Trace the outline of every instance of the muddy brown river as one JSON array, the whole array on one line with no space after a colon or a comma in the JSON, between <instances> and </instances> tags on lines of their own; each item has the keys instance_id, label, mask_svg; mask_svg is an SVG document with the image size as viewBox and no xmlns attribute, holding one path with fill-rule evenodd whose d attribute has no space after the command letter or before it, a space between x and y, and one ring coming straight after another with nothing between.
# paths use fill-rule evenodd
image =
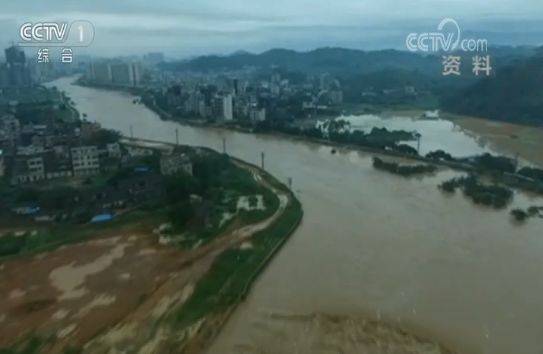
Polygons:
<instances>
[{"instance_id":1,"label":"muddy brown river","mask_svg":"<svg viewBox=\"0 0 543 354\"><path fill-rule=\"evenodd\" d=\"M240 305L210 349L212 353L358 353L356 341L365 340L357 328L364 325L366 319L377 319L415 334L441 342L450 348L463 353L543 353L543 219L532 219L522 226L512 222L508 210L518 206L543 205L543 200L517 193L512 206L501 211L477 207L460 194L445 196L436 187L439 182L457 173L447 170L428 177L407 179L373 170L369 154L343 150L333 155L328 147L277 137L259 136L215 129L190 127L164 121L142 105L132 103L132 98L127 94L73 86L69 77L52 82L75 101L78 110L107 128L115 129L129 135L131 125L136 137L175 142L175 129L179 130L181 144L207 146L222 151L222 138L226 139L227 153L251 162L260 164L260 153L265 152L265 167L283 182L292 177L293 187L305 208L304 222L255 284L246 301Z\"/></svg>"}]
</instances>

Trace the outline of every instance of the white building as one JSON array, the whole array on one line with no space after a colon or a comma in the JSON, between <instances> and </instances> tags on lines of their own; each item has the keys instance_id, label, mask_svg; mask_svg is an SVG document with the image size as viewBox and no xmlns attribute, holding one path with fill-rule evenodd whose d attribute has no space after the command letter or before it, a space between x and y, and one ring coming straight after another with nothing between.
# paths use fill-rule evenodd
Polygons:
<instances>
[{"instance_id":1,"label":"white building","mask_svg":"<svg viewBox=\"0 0 543 354\"><path fill-rule=\"evenodd\" d=\"M84 147L71 148L72 164L74 176L89 176L94 175L99 173L100 164L99 163L99 152L96 146L82 146Z\"/></svg>"},{"instance_id":2,"label":"white building","mask_svg":"<svg viewBox=\"0 0 543 354\"><path fill-rule=\"evenodd\" d=\"M233 98L232 94L227 94L222 97L223 108L223 119L226 121L232 121L233 119Z\"/></svg>"}]
</instances>

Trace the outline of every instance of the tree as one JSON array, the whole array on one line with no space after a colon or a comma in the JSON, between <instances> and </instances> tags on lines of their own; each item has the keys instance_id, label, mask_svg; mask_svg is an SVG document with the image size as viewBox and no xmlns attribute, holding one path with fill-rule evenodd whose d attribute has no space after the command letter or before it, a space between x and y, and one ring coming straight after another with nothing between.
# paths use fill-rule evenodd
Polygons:
<instances>
[{"instance_id":1,"label":"tree","mask_svg":"<svg viewBox=\"0 0 543 354\"><path fill-rule=\"evenodd\" d=\"M180 228L185 227L188 223L195 215L195 211L193 207L189 201L181 201L171 206L169 212L169 218L171 223L176 227Z\"/></svg>"},{"instance_id":2,"label":"tree","mask_svg":"<svg viewBox=\"0 0 543 354\"><path fill-rule=\"evenodd\" d=\"M201 192L200 187L196 179L189 175L185 174L178 174L167 178L165 183L166 187L166 196L168 203L175 204L181 202L188 201L191 194L197 194Z\"/></svg>"}]
</instances>

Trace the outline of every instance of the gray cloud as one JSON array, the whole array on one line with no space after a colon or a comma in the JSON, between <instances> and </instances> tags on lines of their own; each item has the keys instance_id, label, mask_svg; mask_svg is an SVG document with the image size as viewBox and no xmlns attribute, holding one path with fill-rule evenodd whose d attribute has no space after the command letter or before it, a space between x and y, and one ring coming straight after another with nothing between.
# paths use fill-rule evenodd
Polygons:
<instances>
[{"instance_id":1,"label":"gray cloud","mask_svg":"<svg viewBox=\"0 0 543 354\"><path fill-rule=\"evenodd\" d=\"M325 45L342 45L361 48L401 47L406 33L415 30L432 30L443 17L455 17L465 29L482 32L514 32L517 42L538 42L534 34L543 29L543 3L539 0L343 0L229 0L225 1L213 0L184 1L174 0L96 0L88 1L66 0L49 0L45 1L21 1L4 3L0 15L0 44L4 45L17 38L18 26L25 21L86 19L94 23L96 28L95 43L86 51L107 55L145 52L149 50L162 50L168 54L177 56L234 51L238 49L259 50L282 46L298 49L305 49Z\"/></svg>"}]
</instances>

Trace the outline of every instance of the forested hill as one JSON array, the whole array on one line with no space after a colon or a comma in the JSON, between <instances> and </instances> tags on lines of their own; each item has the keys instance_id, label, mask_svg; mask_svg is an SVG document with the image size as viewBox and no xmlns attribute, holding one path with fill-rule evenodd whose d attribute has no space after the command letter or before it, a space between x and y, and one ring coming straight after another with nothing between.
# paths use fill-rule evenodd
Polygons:
<instances>
[{"instance_id":1,"label":"forested hill","mask_svg":"<svg viewBox=\"0 0 543 354\"><path fill-rule=\"evenodd\" d=\"M493 76L481 80L466 88L461 89L443 98L441 105L445 110L463 114L511 122L528 124L543 125L543 50L539 54L527 59L518 60L505 67L498 69Z\"/></svg>"},{"instance_id":2,"label":"forested hill","mask_svg":"<svg viewBox=\"0 0 543 354\"><path fill-rule=\"evenodd\" d=\"M245 52L239 52L226 56L203 56L187 61L164 63L162 68L170 70L188 70L204 72L210 71L235 70L247 67L268 68L272 66L278 66L290 71L297 71L309 74L313 73L317 74L325 72L341 75L351 73L368 73L388 69L395 69L416 70L426 73L439 73L440 62L433 56L424 56L404 51L392 50L372 51L338 48L321 48L306 52L300 52L284 49L274 49L258 54L253 54Z\"/></svg>"}]
</instances>

